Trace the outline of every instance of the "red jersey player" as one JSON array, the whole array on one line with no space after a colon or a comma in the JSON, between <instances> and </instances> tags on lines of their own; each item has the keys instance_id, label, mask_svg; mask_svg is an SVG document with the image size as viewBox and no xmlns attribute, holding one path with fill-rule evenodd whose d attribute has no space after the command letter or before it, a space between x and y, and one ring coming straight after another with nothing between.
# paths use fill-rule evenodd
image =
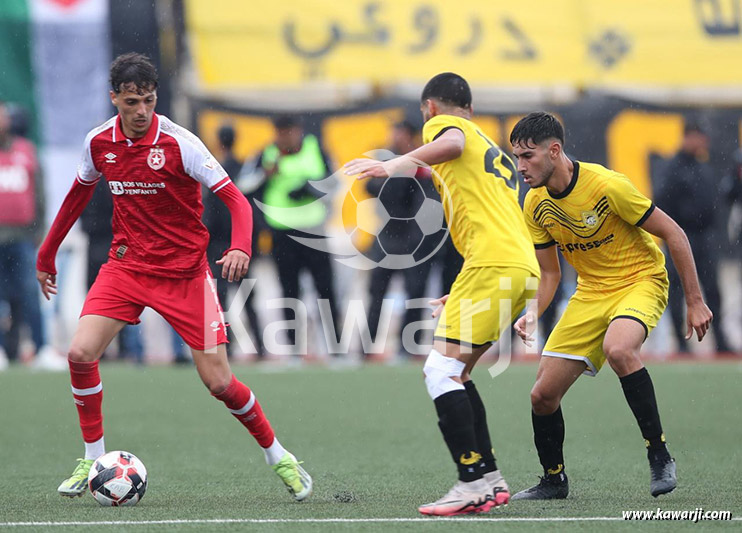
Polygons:
<instances>
[{"instance_id":1,"label":"red jersey player","mask_svg":"<svg viewBox=\"0 0 742 533\"><path fill-rule=\"evenodd\" d=\"M116 57L110 69L111 101L119 114L90 132L87 137L74 184L64 201L38 254L36 276L47 299L57 292L55 258L58 247L87 204L100 177L106 178L114 200L113 230L114 236L108 262L102 267L87 296L68 354L73 396L78 412L86 452L71 476L58 487L59 494L70 497L84 494L92 461L105 452L101 409L102 387L97 361L109 343L127 323L138 323L143 308L150 307L162 315L190 346L198 373L209 391L247 428L264 451L267 460L297 501L310 496L313 482L294 457L281 446L252 391L232 374L227 358L225 324L205 253L209 235L202 221L201 184L205 185L227 205L232 219L231 247L218 262L222 267L222 277L236 282L246 274L251 252L252 211L249 204L197 136L154 112L157 99L157 71L146 56L130 53Z\"/></svg>"}]
</instances>

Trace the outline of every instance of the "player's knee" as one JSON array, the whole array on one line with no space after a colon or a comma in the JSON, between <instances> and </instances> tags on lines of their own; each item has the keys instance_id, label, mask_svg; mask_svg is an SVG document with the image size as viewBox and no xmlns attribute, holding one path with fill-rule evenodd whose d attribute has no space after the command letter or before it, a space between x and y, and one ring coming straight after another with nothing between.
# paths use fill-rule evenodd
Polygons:
<instances>
[{"instance_id":1,"label":"player's knee","mask_svg":"<svg viewBox=\"0 0 742 533\"><path fill-rule=\"evenodd\" d=\"M69 348L67 355L68 359L75 362L90 362L94 361L98 359L98 354L92 352L79 346L73 345Z\"/></svg>"},{"instance_id":2,"label":"player's knee","mask_svg":"<svg viewBox=\"0 0 742 533\"><path fill-rule=\"evenodd\" d=\"M629 361L632 361L638 357L638 353L634 348L618 344L604 344L603 349L605 354L610 363L619 365Z\"/></svg>"},{"instance_id":3,"label":"player's knee","mask_svg":"<svg viewBox=\"0 0 742 533\"><path fill-rule=\"evenodd\" d=\"M532 409L537 415L545 415L553 413L558 408L561 399L560 396L537 386L531 390L530 396Z\"/></svg>"},{"instance_id":4,"label":"player's knee","mask_svg":"<svg viewBox=\"0 0 742 533\"><path fill-rule=\"evenodd\" d=\"M638 350L628 347L617 345L605 345L604 350L607 360L610 366L619 376L623 376L633 372L643 366L639 354Z\"/></svg>"},{"instance_id":5,"label":"player's knee","mask_svg":"<svg viewBox=\"0 0 742 533\"><path fill-rule=\"evenodd\" d=\"M457 359L445 356L435 350L431 350L423 369L425 383L430 397L434 400L444 394L457 390L465 390L463 384L459 381L455 381L454 378L460 380L465 368L465 364Z\"/></svg>"},{"instance_id":6,"label":"player's knee","mask_svg":"<svg viewBox=\"0 0 742 533\"><path fill-rule=\"evenodd\" d=\"M231 380L231 375L229 379L225 379L222 377L215 376L203 379L204 384L208 389L211 394L215 396L220 394L224 392L227 388Z\"/></svg>"}]
</instances>

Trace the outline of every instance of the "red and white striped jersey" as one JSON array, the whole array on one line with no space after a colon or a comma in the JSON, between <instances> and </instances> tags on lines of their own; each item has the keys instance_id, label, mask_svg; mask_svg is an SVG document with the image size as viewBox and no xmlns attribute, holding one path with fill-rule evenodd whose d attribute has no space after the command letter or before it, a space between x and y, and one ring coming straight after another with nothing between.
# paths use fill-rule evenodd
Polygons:
<instances>
[{"instance_id":1,"label":"red and white striped jersey","mask_svg":"<svg viewBox=\"0 0 742 533\"><path fill-rule=\"evenodd\" d=\"M93 185L103 175L113 196L114 210L112 222L113 238L109 260L137 272L169 277L189 277L200 275L207 266L206 251L209 234L202 221L201 184L216 192L231 182L225 171L200 140L192 133L163 116L155 114L147 134L142 138L131 140L122 133L119 116L112 118L88 134L76 179L86 185Z\"/></svg>"}]
</instances>

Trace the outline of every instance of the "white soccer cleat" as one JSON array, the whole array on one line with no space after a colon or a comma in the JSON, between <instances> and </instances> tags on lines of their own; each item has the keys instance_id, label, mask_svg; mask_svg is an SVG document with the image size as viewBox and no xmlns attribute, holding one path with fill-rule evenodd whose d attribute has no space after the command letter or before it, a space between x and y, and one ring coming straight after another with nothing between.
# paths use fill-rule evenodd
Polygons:
<instances>
[{"instance_id":1,"label":"white soccer cleat","mask_svg":"<svg viewBox=\"0 0 742 533\"><path fill-rule=\"evenodd\" d=\"M510 493L509 488L500 471L498 470L484 474L484 479L492 490L495 507L504 506L508 505L510 498Z\"/></svg>"},{"instance_id":2,"label":"white soccer cleat","mask_svg":"<svg viewBox=\"0 0 742 533\"><path fill-rule=\"evenodd\" d=\"M420 506L418 509L421 514L432 516L454 516L464 514L487 512L495 505L494 499L490 485L483 479L472 482L466 482L458 481L448 493L440 499L434 502Z\"/></svg>"}]
</instances>

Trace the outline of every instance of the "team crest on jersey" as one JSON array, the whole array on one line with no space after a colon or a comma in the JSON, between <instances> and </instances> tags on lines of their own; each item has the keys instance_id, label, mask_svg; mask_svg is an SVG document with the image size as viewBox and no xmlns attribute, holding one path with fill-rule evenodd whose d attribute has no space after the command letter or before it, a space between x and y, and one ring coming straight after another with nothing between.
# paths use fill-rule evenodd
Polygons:
<instances>
[{"instance_id":1,"label":"team crest on jersey","mask_svg":"<svg viewBox=\"0 0 742 533\"><path fill-rule=\"evenodd\" d=\"M598 217L597 212L595 210L582 212L582 219L585 225L589 227L593 227L597 225L598 221Z\"/></svg>"},{"instance_id":2,"label":"team crest on jersey","mask_svg":"<svg viewBox=\"0 0 742 533\"><path fill-rule=\"evenodd\" d=\"M166 159L165 158L164 149L160 148L151 148L150 152L147 158L147 162L150 168L154 170L158 170L162 168L165 164Z\"/></svg>"}]
</instances>

